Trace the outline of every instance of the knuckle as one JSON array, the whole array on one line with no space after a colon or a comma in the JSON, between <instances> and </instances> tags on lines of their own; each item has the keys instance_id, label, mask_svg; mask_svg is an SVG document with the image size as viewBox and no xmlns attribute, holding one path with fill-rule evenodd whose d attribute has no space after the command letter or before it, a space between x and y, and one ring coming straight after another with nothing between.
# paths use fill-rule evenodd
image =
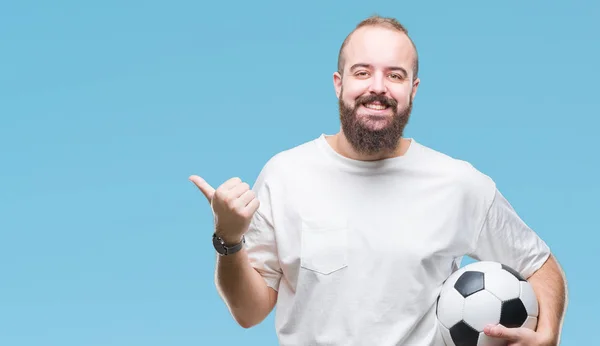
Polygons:
<instances>
[{"instance_id":1,"label":"knuckle","mask_svg":"<svg viewBox=\"0 0 600 346\"><path fill-rule=\"evenodd\" d=\"M226 196L224 201L228 208L232 210L234 210L236 206L236 199L234 198L230 195Z\"/></svg>"},{"instance_id":2,"label":"knuckle","mask_svg":"<svg viewBox=\"0 0 600 346\"><path fill-rule=\"evenodd\" d=\"M253 209L246 209L244 213L245 214L245 218L248 220L250 220L254 214L255 212L255 210Z\"/></svg>"},{"instance_id":3,"label":"knuckle","mask_svg":"<svg viewBox=\"0 0 600 346\"><path fill-rule=\"evenodd\" d=\"M231 196L226 194L227 193L222 193L221 195L221 199L224 203L228 205L229 204L231 200Z\"/></svg>"},{"instance_id":4,"label":"knuckle","mask_svg":"<svg viewBox=\"0 0 600 346\"><path fill-rule=\"evenodd\" d=\"M239 214L243 209L239 202L237 200L231 203L231 207L235 212Z\"/></svg>"},{"instance_id":5,"label":"knuckle","mask_svg":"<svg viewBox=\"0 0 600 346\"><path fill-rule=\"evenodd\" d=\"M237 211L238 215L243 219L247 219L248 217L247 212L248 211L243 208L238 208Z\"/></svg>"}]
</instances>

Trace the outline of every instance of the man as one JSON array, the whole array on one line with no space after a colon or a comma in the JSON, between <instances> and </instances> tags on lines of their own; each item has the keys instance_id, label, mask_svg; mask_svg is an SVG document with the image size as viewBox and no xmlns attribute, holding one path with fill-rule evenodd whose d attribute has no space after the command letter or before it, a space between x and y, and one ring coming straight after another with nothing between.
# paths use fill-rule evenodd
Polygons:
<instances>
[{"instance_id":1,"label":"man","mask_svg":"<svg viewBox=\"0 0 600 346\"><path fill-rule=\"evenodd\" d=\"M537 331L491 325L485 333L508 340L510 345L558 345L565 305L565 282L562 272L546 244L523 223L489 178L464 161L454 159L403 136L419 84L417 51L403 26L393 19L374 16L360 23L344 42L340 50L338 69L333 78L340 111L341 131L334 135L324 135L276 155L265 165L252 189L238 178L230 179L215 189L198 176L189 177L210 201L215 217L215 233L213 241L218 252L216 275L217 286L232 315L241 326L248 328L259 323L276 307L276 328L281 345L444 345L435 318L436 299L442 284L466 254L478 259L497 261L513 267L529 280L539 298L540 314Z\"/></svg>"}]
</instances>

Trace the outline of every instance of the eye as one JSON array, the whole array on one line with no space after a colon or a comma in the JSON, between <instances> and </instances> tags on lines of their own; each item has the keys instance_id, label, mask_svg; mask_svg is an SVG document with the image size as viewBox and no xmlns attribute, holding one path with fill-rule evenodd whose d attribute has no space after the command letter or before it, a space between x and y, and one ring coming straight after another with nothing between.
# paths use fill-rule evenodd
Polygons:
<instances>
[{"instance_id":1,"label":"eye","mask_svg":"<svg viewBox=\"0 0 600 346\"><path fill-rule=\"evenodd\" d=\"M354 74L357 77L366 77L368 76L368 72L364 71L359 71Z\"/></svg>"},{"instance_id":2,"label":"eye","mask_svg":"<svg viewBox=\"0 0 600 346\"><path fill-rule=\"evenodd\" d=\"M395 80L402 80L403 78L403 76L399 74L391 74L390 77Z\"/></svg>"}]
</instances>

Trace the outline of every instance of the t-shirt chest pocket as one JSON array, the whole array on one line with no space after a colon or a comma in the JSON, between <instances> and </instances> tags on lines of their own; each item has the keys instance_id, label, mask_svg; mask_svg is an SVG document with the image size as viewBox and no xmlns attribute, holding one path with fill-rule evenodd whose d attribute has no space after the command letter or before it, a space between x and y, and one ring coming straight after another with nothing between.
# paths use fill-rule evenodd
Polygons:
<instances>
[{"instance_id":1,"label":"t-shirt chest pocket","mask_svg":"<svg viewBox=\"0 0 600 346\"><path fill-rule=\"evenodd\" d=\"M348 266L348 229L346 225L321 225L305 222L303 222L301 236L301 252L300 256L302 268L326 275L330 274Z\"/></svg>"}]
</instances>

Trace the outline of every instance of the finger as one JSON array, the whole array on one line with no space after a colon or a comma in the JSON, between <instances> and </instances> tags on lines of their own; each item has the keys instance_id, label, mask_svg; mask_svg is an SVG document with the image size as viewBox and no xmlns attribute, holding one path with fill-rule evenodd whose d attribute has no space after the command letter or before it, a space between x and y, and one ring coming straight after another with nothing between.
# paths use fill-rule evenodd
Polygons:
<instances>
[{"instance_id":1,"label":"finger","mask_svg":"<svg viewBox=\"0 0 600 346\"><path fill-rule=\"evenodd\" d=\"M196 175L189 176L189 180L196 185L198 189L202 192L210 204L215 193L215 189L202 178Z\"/></svg>"},{"instance_id":2,"label":"finger","mask_svg":"<svg viewBox=\"0 0 600 346\"><path fill-rule=\"evenodd\" d=\"M248 218L254 217L253 216L258 209L260 205L260 201L256 198L253 198L249 203L240 209L239 208L240 215L241 215Z\"/></svg>"},{"instance_id":3,"label":"finger","mask_svg":"<svg viewBox=\"0 0 600 346\"><path fill-rule=\"evenodd\" d=\"M245 208L255 197L255 193L251 190L249 189L243 193L239 197L237 202L241 208Z\"/></svg>"},{"instance_id":4,"label":"finger","mask_svg":"<svg viewBox=\"0 0 600 346\"><path fill-rule=\"evenodd\" d=\"M500 338L511 341L517 341L520 339L519 330L518 328L508 328L499 324L495 325L489 325L484 328L484 333L489 336L493 337Z\"/></svg>"},{"instance_id":5,"label":"finger","mask_svg":"<svg viewBox=\"0 0 600 346\"><path fill-rule=\"evenodd\" d=\"M234 177L229 179L220 186L220 190L221 189L224 191L230 190L238 185L242 182L240 178L238 177Z\"/></svg>"},{"instance_id":6,"label":"finger","mask_svg":"<svg viewBox=\"0 0 600 346\"><path fill-rule=\"evenodd\" d=\"M253 215L258 209L260 205L260 202L258 198L254 198L246 205L245 210L251 215Z\"/></svg>"},{"instance_id":7,"label":"finger","mask_svg":"<svg viewBox=\"0 0 600 346\"><path fill-rule=\"evenodd\" d=\"M251 189L247 183L239 183L239 184L231 188L227 193L227 195L235 199L237 199L243 195L245 193Z\"/></svg>"}]
</instances>

